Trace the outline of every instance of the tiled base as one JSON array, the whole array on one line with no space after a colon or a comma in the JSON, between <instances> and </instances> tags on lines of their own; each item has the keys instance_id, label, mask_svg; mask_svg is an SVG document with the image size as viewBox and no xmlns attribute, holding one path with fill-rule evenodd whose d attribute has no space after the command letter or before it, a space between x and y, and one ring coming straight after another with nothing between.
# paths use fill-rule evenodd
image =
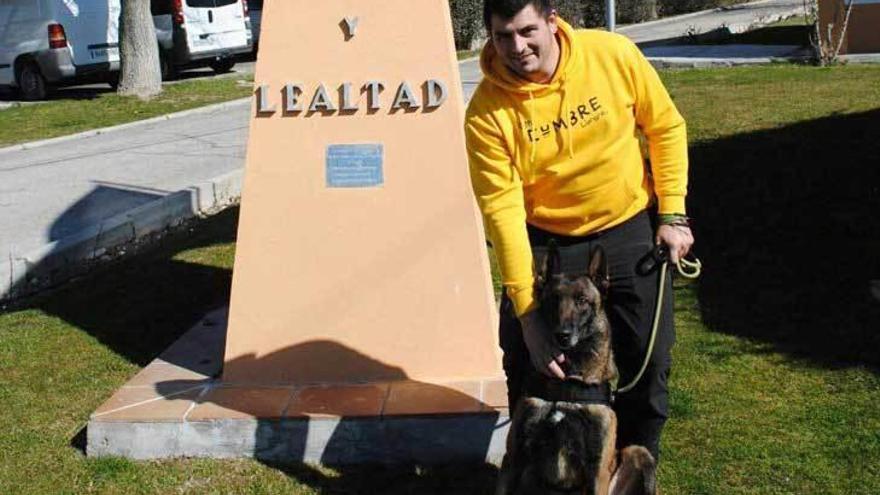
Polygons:
<instances>
[{"instance_id":1,"label":"tiled base","mask_svg":"<svg viewBox=\"0 0 880 495\"><path fill-rule=\"evenodd\" d=\"M213 378L222 364L226 311L212 313L112 396L91 417L88 428L87 454L91 456L115 455L138 459L181 457L253 457L275 461L298 461L331 464L364 463L431 463L472 461L500 463L509 424L504 381L498 378L440 383L429 383L410 380L376 383L295 385L275 384L271 386L229 383Z\"/></svg>"}]
</instances>

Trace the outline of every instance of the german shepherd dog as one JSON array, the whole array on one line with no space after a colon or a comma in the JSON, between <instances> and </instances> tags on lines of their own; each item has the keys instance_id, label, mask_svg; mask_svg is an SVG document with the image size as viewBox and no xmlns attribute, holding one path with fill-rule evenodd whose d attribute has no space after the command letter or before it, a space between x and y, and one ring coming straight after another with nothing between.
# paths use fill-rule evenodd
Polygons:
<instances>
[{"instance_id":1,"label":"german shepherd dog","mask_svg":"<svg viewBox=\"0 0 880 495\"><path fill-rule=\"evenodd\" d=\"M656 463L649 451L641 446L630 446L619 452L615 451L617 419L611 407L611 383L616 381L618 374L612 354L609 323L603 308L603 302L609 286L605 254L600 246L591 252L586 275L557 274L560 261L558 249L552 243L536 276L536 293L545 322L565 355L567 379L547 378L530 367L523 396L516 408L507 440L507 452L500 471L496 495L566 494L597 495L653 495L657 493L655 477Z\"/></svg>"}]
</instances>

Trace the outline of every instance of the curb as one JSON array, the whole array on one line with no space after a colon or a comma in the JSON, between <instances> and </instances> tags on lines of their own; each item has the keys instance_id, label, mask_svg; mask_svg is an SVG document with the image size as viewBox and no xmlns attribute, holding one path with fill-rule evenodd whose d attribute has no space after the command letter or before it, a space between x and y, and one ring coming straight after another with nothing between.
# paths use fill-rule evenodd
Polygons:
<instances>
[{"instance_id":1,"label":"curb","mask_svg":"<svg viewBox=\"0 0 880 495\"><path fill-rule=\"evenodd\" d=\"M746 66L767 65L791 63L806 63L810 61L812 57L802 56L797 57L769 57L747 58L709 58L687 57L647 57L648 61L657 69L680 68L694 69L703 68L733 67Z\"/></svg>"},{"instance_id":2,"label":"curb","mask_svg":"<svg viewBox=\"0 0 880 495\"><path fill-rule=\"evenodd\" d=\"M44 245L21 256L12 255L0 265L0 302L8 301L32 294L42 289L62 282L87 271L93 264L108 261L124 254L128 248L150 241L153 236L157 236L195 217L209 216L237 203L241 195L243 171L237 170L175 192L87 227L72 235Z\"/></svg>"},{"instance_id":3,"label":"curb","mask_svg":"<svg viewBox=\"0 0 880 495\"><path fill-rule=\"evenodd\" d=\"M31 149L53 144L119 131L193 115L203 114L250 104L252 97L238 99L160 116L113 126L86 131L79 133L41 140L17 144L8 147L0 148L0 154Z\"/></svg>"},{"instance_id":4,"label":"curb","mask_svg":"<svg viewBox=\"0 0 880 495\"><path fill-rule=\"evenodd\" d=\"M880 63L880 53L867 53L865 54L848 54L840 55L839 58L840 60L849 64L863 64Z\"/></svg>"}]
</instances>

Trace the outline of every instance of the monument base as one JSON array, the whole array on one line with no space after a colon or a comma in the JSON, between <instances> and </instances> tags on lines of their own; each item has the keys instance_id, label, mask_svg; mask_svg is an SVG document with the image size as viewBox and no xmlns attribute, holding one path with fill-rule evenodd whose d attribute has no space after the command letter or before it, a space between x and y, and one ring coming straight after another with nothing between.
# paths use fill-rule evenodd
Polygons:
<instances>
[{"instance_id":1,"label":"monument base","mask_svg":"<svg viewBox=\"0 0 880 495\"><path fill-rule=\"evenodd\" d=\"M119 456L137 459L188 457L224 458L249 457L276 462L304 462L330 464L413 463L425 464L471 462L501 464L509 422L504 379L497 377L466 381L435 383L406 380L384 382L304 385L283 384L229 383L215 377L222 367L227 313L226 308L209 314L111 397L91 415L87 430L87 455L92 456Z\"/></svg>"}]
</instances>

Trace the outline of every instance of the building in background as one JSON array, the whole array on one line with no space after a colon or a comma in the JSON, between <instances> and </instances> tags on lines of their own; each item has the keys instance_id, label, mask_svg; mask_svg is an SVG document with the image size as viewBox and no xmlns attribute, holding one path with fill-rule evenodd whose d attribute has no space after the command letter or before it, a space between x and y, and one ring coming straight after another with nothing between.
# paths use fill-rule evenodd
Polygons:
<instances>
[{"instance_id":1,"label":"building in background","mask_svg":"<svg viewBox=\"0 0 880 495\"><path fill-rule=\"evenodd\" d=\"M840 54L880 53L880 0L819 0L819 31L824 43L834 47L840 42L842 29L846 20L846 13L851 2L852 10L841 45Z\"/></svg>"}]
</instances>

